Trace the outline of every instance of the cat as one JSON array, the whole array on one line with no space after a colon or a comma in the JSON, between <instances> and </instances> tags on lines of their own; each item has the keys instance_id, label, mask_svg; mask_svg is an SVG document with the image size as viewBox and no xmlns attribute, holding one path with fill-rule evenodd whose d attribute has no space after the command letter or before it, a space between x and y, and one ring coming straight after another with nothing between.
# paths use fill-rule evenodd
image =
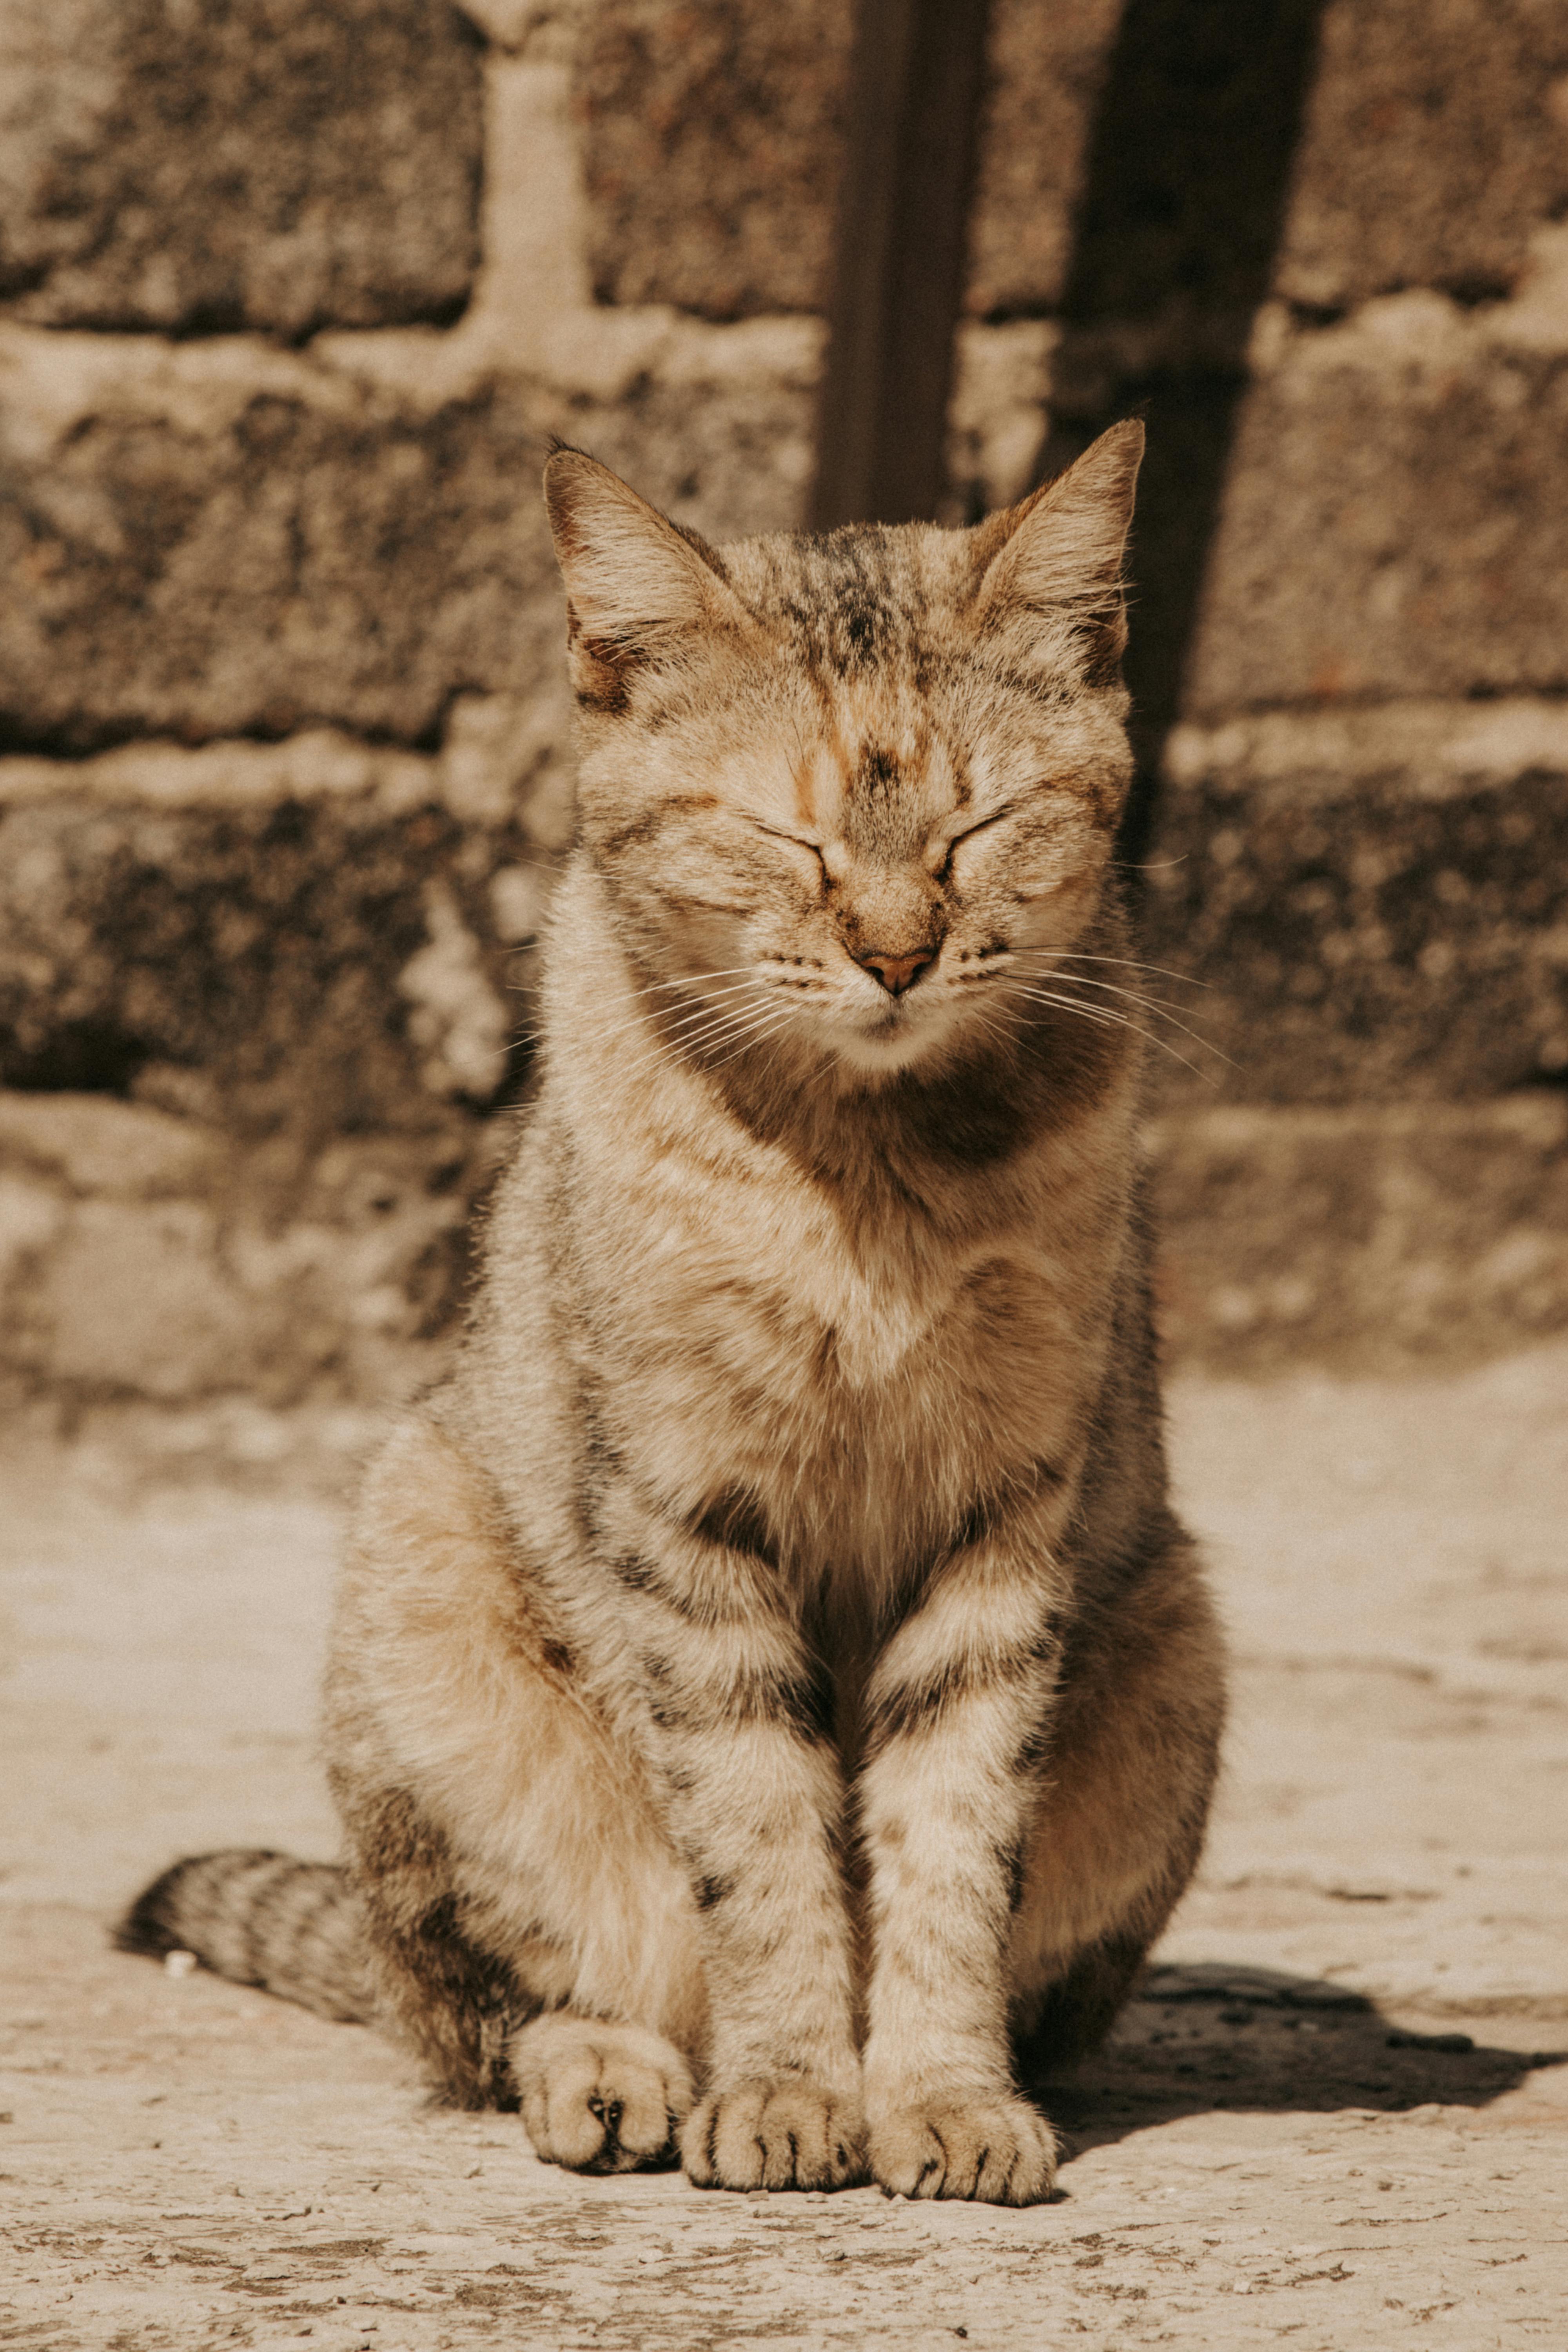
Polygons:
<instances>
[{"instance_id":1,"label":"cat","mask_svg":"<svg viewBox=\"0 0 1568 2352\"><path fill-rule=\"evenodd\" d=\"M456 1370L397 1429L369 1472L342 1585L326 1690L326 1758L347 1841L342 1870L242 1852L178 1864L141 1897L121 1932L135 1949L189 1948L223 1973L391 2028L419 2052L443 2100L517 2108L541 2158L594 2172L679 2160L700 2185L823 2189L870 2179L890 2192L1027 2204L1050 2192L1058 2151L1047 2118L1023 2090L1102 2037L1198 1858L1224 1714L1222 1648L1194 1548L1168 1507L1136 1136L1142 1037L1113 842L1129 781L1121 570L1143 430L1123 423L1022 504L971 529L867 527L709 547L584 453L557 446L544 475L581 719L578 836L548 924L536 1094L489 1220L485 1268Z\"/></svg>"}]
</instances>

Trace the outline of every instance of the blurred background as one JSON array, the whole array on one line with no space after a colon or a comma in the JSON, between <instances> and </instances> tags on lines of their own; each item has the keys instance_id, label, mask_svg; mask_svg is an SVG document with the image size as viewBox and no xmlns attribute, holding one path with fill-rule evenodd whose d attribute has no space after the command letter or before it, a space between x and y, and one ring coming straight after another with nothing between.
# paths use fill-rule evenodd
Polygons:
<instances>
[{"instance_id":1,"label":"blurred background","mask_svg":"<svg viewBox=\"0 0 1568 2352\"><path fill-rule=\"evenodd\" d=\"M968 520L1023 494L1120 415L1149 419L1131 661L1141 774L1125 835L1151 961L1191 979L1168 993L1214 1049L1157 1055L1149 1142L1163 1222L1162 1318L1173 1356L1223 1370L1450 1363L1568 1328L1568 22L1559 0L0 0L0 1391L10 1408L67 1428L132 1404L193 1435L322 1406L352 1415L428 1377L463 1300L468 1212L491 1175L526 1069L532 939L573 822L561 604L537 491L547 435L570 437L709 537L859 518Z\"/></svg>"}]
</instances>

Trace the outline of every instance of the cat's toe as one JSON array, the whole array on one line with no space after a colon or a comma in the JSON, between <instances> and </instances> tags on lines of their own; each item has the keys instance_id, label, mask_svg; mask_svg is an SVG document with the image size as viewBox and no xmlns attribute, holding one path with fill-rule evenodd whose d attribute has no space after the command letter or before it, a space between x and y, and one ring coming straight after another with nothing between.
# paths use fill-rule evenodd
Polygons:
<instances>
[{"instance_id":1,"label":"cat's toe","mask_svg":"<svg viewBox=\"0 0 1568 2352\"><path fill-rule=\"evenodd\" d=\"M834 2189L865 2178L864 2122L858 2098L806 2079L790 2077L778 2080L745 2082L711 2094L690 2116L681 2135L681 2158L689 2178L699 2186L744 2189Z\"/></svg>"},{"instance_id":2,"label":"cat's toe","mask_svg":"<svg viewBox=\"0 0 1568 2352\"><path fill-rule=\"evenodd\" d=\"M1056 2176L1057 2147L1050 2126L1031 2105L1016 2096L983 2101L928 2102L894 2108L872 2124L869 2143L873 2176L889 2193L913 2198L960 2199L1021 2206L1043 2200L1049 2193Z\"/></svg>"},{"instance_id":3,"label":"cat's toe","mask_svg":"<svg viewBox=\"0 0 1568 2352\"><path fill-rule=\"evenodd\" d=\"M692 2084L685 2060L663 2037L647 2029L553 2014L536 2020L515 2038L510 2053L526 2128L540 2158L572 2168L604 2172L627 2170L672 2158L675 2132L691 2105Z\"/></svg>"}]
</instances>

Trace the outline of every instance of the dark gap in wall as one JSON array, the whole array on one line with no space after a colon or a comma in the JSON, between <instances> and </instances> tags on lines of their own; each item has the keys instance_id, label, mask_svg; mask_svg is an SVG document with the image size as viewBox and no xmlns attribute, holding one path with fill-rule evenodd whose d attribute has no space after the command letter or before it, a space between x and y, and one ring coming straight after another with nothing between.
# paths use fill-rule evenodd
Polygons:
<instances>
[{"instance_id":1,"label":"dark gap in wall","mask_svg":"<svg viewBox=\"0 0 1568 2352\"><path fill-rule=\"evenodd\" d=\"M327 311L311 314L304 322L283 330L263 321L253 326L242 298L237 296L196 302L174 320L152 316L121 307L72 313L71 331L109 335L139 334L152 336L175 345L246 333L289 350L303 350L321 333L343 331L342 323ZM397 308L389 320L363 320L352 322L352 330L372 332L384 326L397 330L417 326L447 330L459 323L470 306L470 292ZM47 284L48 270L33 272L32 283L11 288L0 283L0 297L10 299Z\"/></svg>"},{"instance_id":2,"label":"dark gap in wall","mask_svg":"<svg viewBox=\"0 0 1568 2352\"><path fill-rule=\"evenodd\" d=\"M1436 280L1436 289L1463 309L1482 309L1510 299L1515 291L1516 279L1478 270Z\"/></svg>"},{"instance_id":3,"label":"dark gap in wall","mask_svg":"<svg viewBox=\"0 0 1568 2352\"><path fill-rule=\"evenodd\" d=\"M37 724L19 714L0 709L0 756L47 759L68 766L86 762L113 751L137 745L193 751L232 743L274 747L317 730L326 730L364 750L435 755L443 749L451 707L469 688L457 688L445 694L439 709L419 730L405 735L356 726L330 712L275 705L244 724L206 733L191 727L176 735L171 729L150 728L144 721Z\"/></svg>"},{"instance_id":4,"label":"dark gap in wall","mask_svg":"<svg viewBox=\"0 0 1568 2352\"><path fill-rule=\"evenodd\" d=\"M845 176L837 226L829 344L818 411L811 525L820 531L855 521L900 522L934 517L945 486L945 429L984 82L987 0L859 0L851 74Z\"/></svg>"},{"instance_id":5,"label":"dark gap in wall","mask_svg":"<svg viewBox=\"0 0 1568 2352\"><path fill-rule=\"evenodd\" d=\"M110 1024L89 1019L62 1024L38 1047L29 1052L8 1039L0 1050L0 1086L22 1092L83 1092L129 1097L135 1080L151 1054L145 1042Z\"/></svg>"}]
</instances>

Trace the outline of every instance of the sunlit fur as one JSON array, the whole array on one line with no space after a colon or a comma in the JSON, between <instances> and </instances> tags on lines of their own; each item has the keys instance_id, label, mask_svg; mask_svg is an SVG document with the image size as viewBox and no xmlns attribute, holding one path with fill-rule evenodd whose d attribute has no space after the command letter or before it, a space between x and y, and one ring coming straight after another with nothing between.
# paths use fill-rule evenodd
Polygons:
<instances>
[{"instance_id":1,"label":"sunlit fur","mask_svg":"<svg viewBox=\"0 0 1568 2352\"><path fill-rule=\"evenodd\" d=\"M693 2179L734 2187L826 2186L868 2174L894 2191L1029 2202L1050 2187L1053 2135L1018 2085L1100 2036L1196 1863L1223 1711L1219 1645L1192 1547L1167 1507L1135 1134L1143 1037L1160 1020L1130 948L1110 852L1128 778L1121 567L1142 433L1121 425L1046 491L973 531L868 529L707 550L579 452L558 451L546 473L582 718L579 838L550 924L536 1096L489 1222L485 1274L456 1374L401 1430L371 1474L344 1584L329 1691L328 1749L382 2015L420 2047L446 2096L517 2105L542 2156L598 2169L658 2160L673 2137Z\"/></svg>"}]
</instances>

